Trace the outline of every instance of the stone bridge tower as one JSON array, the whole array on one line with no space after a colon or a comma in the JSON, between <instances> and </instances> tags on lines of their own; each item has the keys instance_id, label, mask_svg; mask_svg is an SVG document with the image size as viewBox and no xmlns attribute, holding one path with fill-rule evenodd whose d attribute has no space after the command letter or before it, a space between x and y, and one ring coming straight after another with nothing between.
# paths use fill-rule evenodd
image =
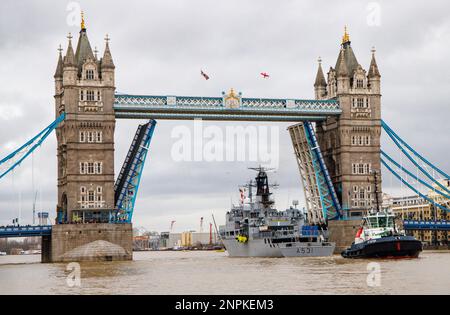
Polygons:
<instances>
[{"instance_id":1,"label":"stone bridge tower","mask_svg":"<svg viewBox=\"0 0 450 315\"><path fill-rule=\"evenodd\" d=\"M83 16L75 54L72 46L70 33L66 54L63 59L60 48L59 58L55 75L55 103L56 117L65 111L66 115L65 121L57 128L58 190L57 223L107 222L114 211L114 140L115 118L113 106L115 89L114 82L114 73L115 69L110 50L107 36L105 50L102 58L98 59L97 50L93 51L89 42Z\"/></svg>"},{"instance_id":2,"label":"stone bridge tower","mask_svg":"<svg viewBox=\"0 0 450 315\"><path fill-rule=\"evenodd\" d=\"M319 66L314 86L316 99L338 99L343 111L339 118L331 117L317 124L317 135L322 152L343 208L347 210L347 216L359 216L369 209L376 208L377 197L381 204L380 144L381 122L381 112L380 75L375 58L375 50L372 50L372 58L368 73L364 70L355 57L347 30L345 30L338 58L335 67L330 67L326 81L319 59ZM378 195L374 192L378 190Z\"/></svg>"}]
</instances>

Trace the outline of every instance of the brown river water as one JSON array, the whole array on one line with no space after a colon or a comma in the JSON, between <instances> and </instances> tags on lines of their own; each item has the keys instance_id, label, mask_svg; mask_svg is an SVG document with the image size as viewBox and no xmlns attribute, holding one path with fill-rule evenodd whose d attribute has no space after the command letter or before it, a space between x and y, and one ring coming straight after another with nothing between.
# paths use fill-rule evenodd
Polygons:
<instances>
[{"instance_id":1,"label":"brown river water","mask_svg":"<svg viewBox=\"0 0 450 315\"><path fill-rule=\"evenodd\" d=\"M327 294L450 294L450 252L423 252L419 259L385 260L348 260L337 256L322 258L229 258L224 252L181 251L179 252L134 252L134 261L122 262L84 263L80 264L80 286L69 280L71 271L66 271L68 264L40 264L40 256L0 256L0 294L194 294ZM374 262L379 265L369 264Z\"/></svg>"}]
</instances>

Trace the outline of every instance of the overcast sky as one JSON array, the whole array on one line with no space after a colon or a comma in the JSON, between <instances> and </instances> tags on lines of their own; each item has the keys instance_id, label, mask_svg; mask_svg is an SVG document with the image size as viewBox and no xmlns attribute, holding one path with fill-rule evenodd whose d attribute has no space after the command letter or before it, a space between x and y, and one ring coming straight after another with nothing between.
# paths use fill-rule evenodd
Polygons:
<instances>
[{"instance_id":1,"label":"overcast sky","mask_svg":"<svg viewBox=\"0 0 450 315\"><path fill-rule=\"evenodd\" d=\"M167 95L217 96L233 87L247 97L314 98L313 84L317 68L317 58L321 55L325 71L335 64L344 25L348 25L352 46L360 64L367 69L370 61L370 49L375 45L378 65L382 76L382 118L419 151L445 170L450 171L448 149L450 84L450 5L448 1L351 1L239 0L77 1L25 1L1 0L0 9L0 159L54 120L54 86L53 77L57 60L57 48L60 43L66 51L68 32L74 34L75 46L80 25L72 23L72 15L78 3L85 12L87 31L92 47L96 46L103 54L105 34L109 34L111 51L116 67L116 87L119 92L135 94ZM171 220L176 220L174 231L198 229L201 216L205 217L205 226L210 220L213 211L220 224L232 200L238 201L237 186L256 174L246 168L258 164L247 162L174 162L170 153L175 140L170 137L173 128L182 125L192 127L191 121L159 121L145 169L134 216L135 225L158 231L167 230ZM37 211L46 210L54 217L56 205L56 140L53 133L38 152L12 174L0 180L0 225L8 223L21 212L23 223L30 223L33 196L32 167L34 163L34 190L38 191ZM295 199L303 200L298 170L285 124L263 124L278 127L280 131L280 162L278 170L269 178L281 184L274 194L279 209L285 208ZM116 174L121 165L139 120L118 120L116 130ZM386 173L383 186L385 192L408 194ZM397 158L395 153L384 136L382 145ZM199 74L201 68L212 78L206 82ZM264 80L258 74L263 71L270 73L270 79ZM227 123L207 122L224 128Z\"/></svg>"}]
</instances>

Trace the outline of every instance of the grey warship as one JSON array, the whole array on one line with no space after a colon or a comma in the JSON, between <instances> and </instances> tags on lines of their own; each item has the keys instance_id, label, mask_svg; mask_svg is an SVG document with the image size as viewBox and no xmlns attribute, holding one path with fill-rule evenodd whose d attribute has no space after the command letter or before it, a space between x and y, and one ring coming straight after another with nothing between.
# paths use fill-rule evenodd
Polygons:
<instances>
[{"instance_id":1,"label":"grey warship","mask_svg":"<svg viewBox=\"0 0 450 315\"><path fill-rule=\"evenodd\" d=\"M270 187L266 168L252 168L258 172L255 181L250 181L248 185L248 203L241 189L241 201L239 205L233 205L226 215L226 223L219 228L221 239L230 257L306 257L329 256L333 254L335 244L327 241L328 232L326 226L308 225L307 219L304 213L294 206L281 212L274 208L274 202L271 198ZM256 197L254 201L252 190L256 186Z\"/></svg>"}]
</instances>

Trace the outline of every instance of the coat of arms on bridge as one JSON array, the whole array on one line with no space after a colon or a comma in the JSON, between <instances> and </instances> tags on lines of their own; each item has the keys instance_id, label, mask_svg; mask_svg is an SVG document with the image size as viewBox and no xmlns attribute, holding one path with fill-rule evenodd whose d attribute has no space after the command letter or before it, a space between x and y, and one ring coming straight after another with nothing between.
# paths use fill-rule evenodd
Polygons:
<instances>
[{"instance_id":1,"label":"coat of arms on bridge","mask_svg":"<svg viewBox=\"0 0 450 315\"><path fill-rule=\"evenodd\" d=\"M223 96L223 106L226 108L233 109L240 108L241 104L242 97L242 93L240 91L237 95L235 92L233 88L232 88L228 94L225 94L225 92L222 92Z\"/></svg>"}]
</instances>

